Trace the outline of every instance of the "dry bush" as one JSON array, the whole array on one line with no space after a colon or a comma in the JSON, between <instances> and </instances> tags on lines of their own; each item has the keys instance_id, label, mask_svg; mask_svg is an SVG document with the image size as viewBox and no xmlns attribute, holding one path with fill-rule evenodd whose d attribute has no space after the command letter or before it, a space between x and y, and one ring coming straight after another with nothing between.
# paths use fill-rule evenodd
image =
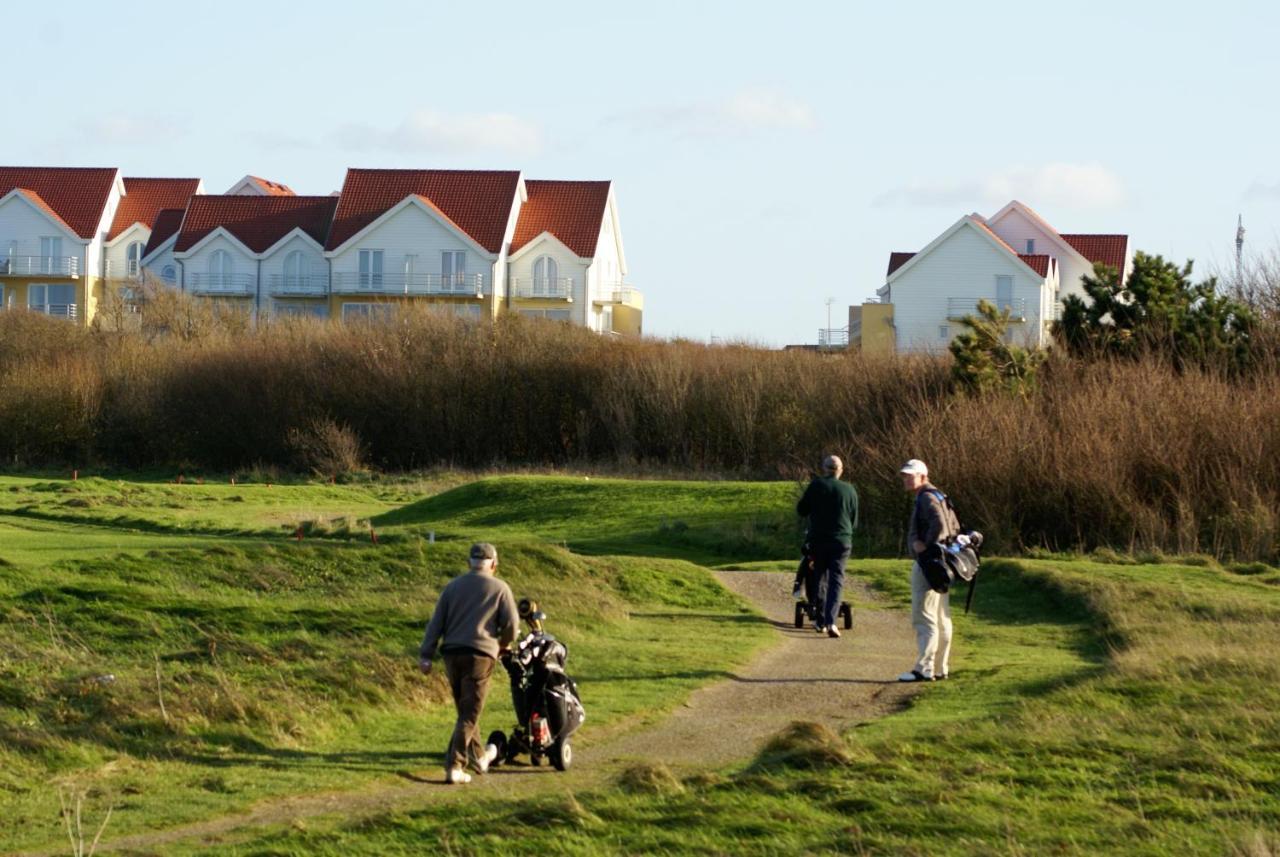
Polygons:
<instances>
[{"instance_id":1,"label":"dry bush","mask_svg":"<svg viewBox=\"0 0 1280 857\"><path fill-rule=\"evenodd\" d=\"M176 333L87 331L22 313L0 313L0 455L22 464L91 460L134 467L179 465L220 470L304 467L332 477L370 467L399 470L433 467L594 467L803 480L824 452L840 453L862 495L863 553L899 551L908 504L895 471L910 456L930 462L938 484L954 496L965 521L987 531L993 550L1115 548L1273 562L1280 550L1280 369L1272 362L1243 379L1174 370L1158 361L1079 363L1058 356L1044 367L1041 387L1025 397L955 395L946 360L928 357L878 359L695 344L608 340L576 327L511 317L483 325L430 313L406 313L390 324L350 326L291 319L252 329L184 321L188 303L174 299L164 327Z\"/></svg>"}]
</instances>

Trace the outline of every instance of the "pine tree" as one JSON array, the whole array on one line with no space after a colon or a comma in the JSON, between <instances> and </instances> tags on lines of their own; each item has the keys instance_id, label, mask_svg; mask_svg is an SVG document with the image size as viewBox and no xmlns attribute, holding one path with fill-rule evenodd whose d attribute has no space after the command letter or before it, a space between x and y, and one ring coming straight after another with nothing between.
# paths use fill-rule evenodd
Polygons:
<instances>
[{"instance_id":1,"label":"pine tree","mask_svg":"<svg viewBox=\"0 0 1280 857\"><path fill-rule=\"evenodd\" d=\"M951 341L950 350L954 357L953 378L963 387L974 392L982 393L994 390L1005 390L1014 394L1025 395L1035 388L1037 371L1046 356L1042 351L1029 349L1009 343L1007 334L1011 313L1008 309L1001 311L988 301L980 300L977 307L978 316L968 315L960 322L968 329Z\"/></svg>"}]
</instances>

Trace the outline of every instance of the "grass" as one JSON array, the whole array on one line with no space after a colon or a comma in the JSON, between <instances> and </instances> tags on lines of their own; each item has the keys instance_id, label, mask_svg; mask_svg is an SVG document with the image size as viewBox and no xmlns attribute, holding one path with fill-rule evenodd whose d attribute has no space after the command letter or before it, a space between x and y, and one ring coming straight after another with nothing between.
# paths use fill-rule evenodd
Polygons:
<instances>
[{"instance_id":1,"label":"grass","mask_svg":"<svg viewBox=\"0 0 1280 857\"><path fill-rule=\"evenodd\" d=\"M676 788L636 788L628 784L575 797L572 809L557 795L513 803L485 802L454 808L422 807L348 825L334 818L303 831L280 829L206 853L246 855L400 854L426 843L443 853L477 854L500 850L556 854L766 854L789 853L912 854L1274 854L1280 822L1280 672L1271 654L1280 640L1280 590L1216 567L1153 563L1127 566L1061 559L989 562L971 616L958 618L958 647L952 682L930 686L907 711L854 730L837 743L813 725L786 729L753 765L724 775L689 778ZM855 569L900 602L908 597L900 563L858 563Z\"/></svg>"}]
</instances>

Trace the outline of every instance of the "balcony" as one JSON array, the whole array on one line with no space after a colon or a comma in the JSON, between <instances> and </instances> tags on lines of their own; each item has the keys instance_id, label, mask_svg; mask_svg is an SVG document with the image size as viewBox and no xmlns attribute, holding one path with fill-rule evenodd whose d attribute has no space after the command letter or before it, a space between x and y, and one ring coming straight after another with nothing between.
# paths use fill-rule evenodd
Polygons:
<instances>
[{"instance_id":1,"label":"balcony","mask_svg":"<svg viewBox=\"0 0 1280 857\"><path fill-rule=\"evenodd\" d=\"M850 330L846 326L845 328L833 328L819 329L818 334L818 347L821 349L838 349L847 347L849 343Z\"/></svg>"},{"instance_id":2,"label":"balcony","mask_svg":"<svg viewBox=\"0 0 1280 857\"><path fill-rule=\"evenodd\" d=\"M947 320L961 320L967 316L978 316L978 303L983 300L994 305L998 304L995 299L981 298L947 298ZM1000 308L1010 311L1010 321L1026 321L1026 301L1022 299L1015 299L1001 305Z\"/></svg>"},{"instance_id":3,"label":"balcony","mask_svg":"<svg viewBox=\"0 0 1280 857\"><path fill-rule=\"evenodd\" d=\"M338 272L333 275L332 293L342 295L376 295L443 296L474 298L482 298L484 293L484 274L431 274L407 272L378 273Z\"/></svg>"},{"instance_id":4,"label":"balcony","mask_svg":"<svg viewBox=\"0 0 1280 857\"><path fill-rule=\"evenodd\" d=\"M322 297L326 295L328 290L328 276L323 274L297 275L280 275L276 274L269 277L268 284L268 289L271 295L277 297Z\"/></svg>"},{"instance_id":5,"label":"balcony","mask_svg":"<svg viewBox=\"0 0 1280 857\"><path fill-rule=\"evenodd\" d=\"M516 278L513 283L513 296L522 299L546 299L561 300L571 302L573 298L574 279L570 277L562 278L535 277L531 278Z\"/></svg>"},{"instance_id":6,"label":"balcony","mask_svg":"<svg viewBox=\"0 0 1280 857\"><path fill-rule=\"evenodd\" d=\"M643 309L643 293L638 289L628 284L612 284L603 286L601 290L604 296L595 300L595 304L613 304Z\"/></svg>"},{"instance_id":7,"label":"balcony","mask_svg":"<svg viewBox=\"0 0 1280 857\"><path fill-rule=\"evenodd\" d=\"M254 274L228 274L194 273L189 276L190 282L189 291L195 294L212 295L245 296L252 294L256 284Z\"/></svg>"},{"instance_id":8,"label":"balcony","mask_svg":"<svg viewBox=\"0 0 1280 857\"><path fill-rule=\"evenodd\" d=\"M78 316L78 305L74 304L33 304L28 306L29 311L44 314L53 317L61 318L69 320L76 320Z\"/></svg>"},{"instance_id":9,"label":"balcony","mask_svg":"<svg viewBox=\"0 0 1280 857\"><path fill-rule=\"evenodd\" d=\"M60 256L26 255L10 253L0 255L0 276L20 277L33 276L74 277L80 276L80 261L78 256Z\"/></svg>"},{"instance_id":10,"label":"balcony","mask_svg":"<svg viewBox=\"0 0 1280 857\"><path fill-rule=\"evenodd\" d=\"M110 279L141 279L142 271L140 264L136 261L123 261L107 260L105 268L106 277Z\"/></svg>"}]
</instances>

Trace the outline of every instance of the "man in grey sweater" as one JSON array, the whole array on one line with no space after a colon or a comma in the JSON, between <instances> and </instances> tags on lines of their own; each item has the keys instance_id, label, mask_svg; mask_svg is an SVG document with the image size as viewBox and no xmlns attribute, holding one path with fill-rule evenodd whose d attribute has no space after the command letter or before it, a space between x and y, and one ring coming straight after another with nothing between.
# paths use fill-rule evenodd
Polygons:
<instances>
[{"instance_id":1,"label":"man in grey sweater","mask_svg":"<svg viewBox=\"0 0 1280 857\"><path fill-rule=\"evenodd\" d=\"M441 592L420 648L420 669L425 674L431 673L433 657L439 644L457 713L457 720L446 758L446 782L455 784L469 782L471 778L466 769L468 762L480 773L485 773L497 754L495 746L482 747L478 738L479 722L496 660L501 652L509 648L518 630L518 614L515 600L508 585L496 578L497 552L492 544L480 543L472 546L469 560L470 572L452 579Z\"/></svg>"}]
</instances>

